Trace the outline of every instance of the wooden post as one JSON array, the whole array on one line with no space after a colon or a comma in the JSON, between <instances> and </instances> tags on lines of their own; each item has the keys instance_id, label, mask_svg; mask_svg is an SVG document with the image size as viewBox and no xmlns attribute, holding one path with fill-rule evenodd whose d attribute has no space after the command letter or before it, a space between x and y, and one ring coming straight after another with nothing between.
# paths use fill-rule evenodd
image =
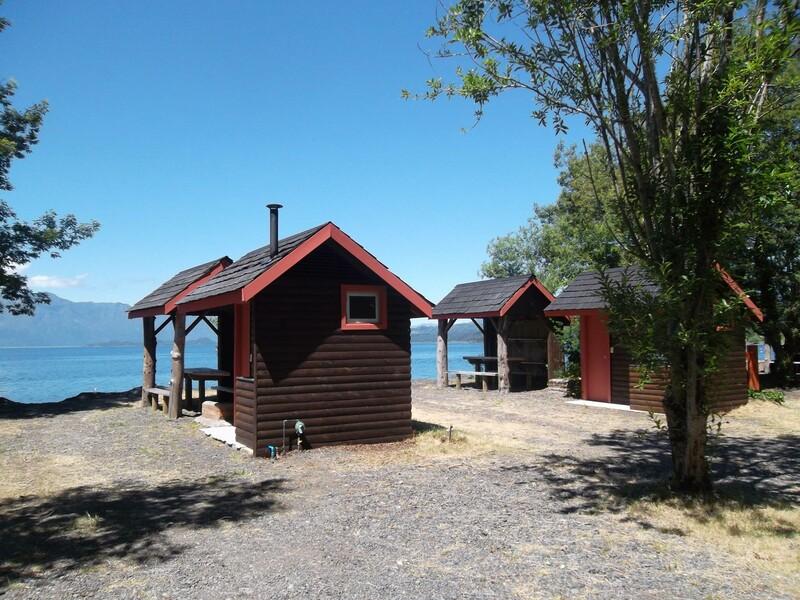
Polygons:
<instances>
[{"instance_id":1,"label":"wooden post","mask_svg":"<svg viewBox=\"0 0 800 600\"><path fill-rule=\"evenodd\" d=\"M191 379L185 376L184 377L184 393L185 407L190 410L193 410L193 387Z\"/></svg>"},{"instance_id":2,"label":"wooden post","mask_svg":"<svg viewBox=\"0 0 800 600\"><path fill-rule=\"evenodd\" d=\"M149 403L148 395L146 388L155 386L156 364L156 350L155 317L153 316L143 317L143 373L141 403L141 407L146 407Z\"/></svg>"},{"instance_id":3,"label":"wooden post","mask_svg":"<svg viewBox=\"0 0 800 600\"><path fill-rule=\"evenodd\" d=\"M176 311L173 322L174 332L174 337L171 355L172 360L171 383L168 414L170 419L176 419L181 416L182 393L184 374L185 323L186 324L185 314Z\"/></svg>"},{"instance_id":4,"label":"wooden post","mask_svg":"<svg viewBox=\"0 0 800 600\"><path fill-rule=\"evenodd\" d=\"M510 391L510 376L508 358L507 335L507 325L504 317L500 317L497 321L497 346L498 376L498 390L502 393Z\"/></svg>"},{"instance_id":5,"label":"wooden post","mask_svg":"<svg viewBox=\"0 0 800 600\"><path fill-rule=\"evenodd\" d=\"M448 319L438 319L437 350L437 388L446 388L448 385L448 334L449 329L448 324Z\"/></svg>"}]
</instances>

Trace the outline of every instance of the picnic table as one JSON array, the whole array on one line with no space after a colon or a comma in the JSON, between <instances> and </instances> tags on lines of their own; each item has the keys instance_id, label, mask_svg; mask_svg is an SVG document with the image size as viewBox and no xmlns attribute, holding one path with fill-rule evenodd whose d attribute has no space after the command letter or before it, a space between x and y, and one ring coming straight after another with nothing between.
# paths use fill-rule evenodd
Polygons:
<instances>
[{"instance_id":1,"label":"picnic table","mask_svg":"<svg viewBox=\"0 0 800 600\"><path fill-rule=\"evenodd\" d=\"M470 356L463 356L463 359L470 363L474 367L475 371L485 371L487 366L492 365L496 367L492 370L496 370L498 359L496 356L484 356L472 355ZM525 359L509 357L508 360L510 366L517 363L522 363Z\"/></svg>"},{"instance_id":2,"label":"picnic table","mask_svg":"<svg viewBox=\"0 0 800 600\"><path fill-rule=\"evenodd\" d=\"M188 409L193 409L193 392L192 381L198 381L200 407L205 399L205 382L209 380L218 380L230 377L230 372L224 370L208 368L188 368L184 370L185 392L185 398Z\"/></svg>"},{"instance_id":3,"label":"picnic table","mask_svg":"<svg viewBox=\"0 0 800 600\"><path fill-rule=\"evenodd\" d=\"M518 374L525 375L526 379L526 386L529 390L532 386L533 378L544 369L545 375L547 366L545 362L535 361L530 361L520 357L509 357L508 359L510 374ZM495 356L491 356L470 355L462 357L474 367L476 373L490 372L494 375L497 371L497 366L498 358Z\"/></svg>"}]
</instances>

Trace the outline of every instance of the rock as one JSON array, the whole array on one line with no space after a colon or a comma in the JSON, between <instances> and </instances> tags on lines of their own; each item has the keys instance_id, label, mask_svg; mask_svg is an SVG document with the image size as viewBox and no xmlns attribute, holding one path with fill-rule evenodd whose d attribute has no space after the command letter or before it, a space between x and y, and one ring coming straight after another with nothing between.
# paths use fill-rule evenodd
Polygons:
<instances>
[{"instance_id":1,"label":"rock","mask_svg":"<svg viewBox=\"0 0 800 600\"><path fill-rule=\"evenodd\" d=\"M224 420L232 422L233 416L233 404L230 402L221 402L210 400L205 400L202 405L202 416L205 418L215 420Z\"/></svg>"}]
</instances>

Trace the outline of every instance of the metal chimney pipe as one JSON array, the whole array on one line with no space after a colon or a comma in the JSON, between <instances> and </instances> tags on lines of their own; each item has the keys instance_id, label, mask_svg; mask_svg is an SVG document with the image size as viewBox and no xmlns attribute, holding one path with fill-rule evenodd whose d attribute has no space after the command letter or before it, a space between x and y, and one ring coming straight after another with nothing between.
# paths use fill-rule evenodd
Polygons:
<instances>
[{"instance_id":1,"label":"metal chimney pipe","mask_svg":"<svg viewBox=\"0 0 800 600\"><path fill-rule=\"evenodd\" d=\"M270 213L270 236L269 240L270 244L270 256L271 258L276 256L278 252L278 212L282 205L273 203L266 205Z\"/></svg>"}]
</instances>

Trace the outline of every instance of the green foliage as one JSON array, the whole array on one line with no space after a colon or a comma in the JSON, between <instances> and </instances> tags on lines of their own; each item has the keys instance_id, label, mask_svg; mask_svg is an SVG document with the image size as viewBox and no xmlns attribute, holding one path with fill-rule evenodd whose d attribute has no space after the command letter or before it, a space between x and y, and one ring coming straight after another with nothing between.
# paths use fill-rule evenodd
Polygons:
<instances>
[{"instance_id":1,"label":"green foliage","mask_svg":"<svg viewBox=\"0 0 800 600\"><path fill-rule=\"evenodd\" d=\"M750 389L749 388L748 393L750 399L768 401L780 405L784 404L785 400L785 394L780 390L762 390L758 391Z\"/></svg>"},{"instance_id":2,"label":"green foliage","mask_svg":"<svg viewBox=\"0 0 800 600\"><path fill-rule=\"evenodd\" d=\"M525 90L535 102L533 117L562 133L571 118L580 117L593 128L604 151L599 158L610 181L607 201L599 188L593 196L609 215L606 221L624 257L641 266L660 290L656 296L627 281L603 279L612 335L645 365L670 366L670 381L664 401L672 449L674 484L684 490L706 490L710 484L705 452L708 415L706 382L731 339L725 330L745 322L741 302L732 301L717 266L733 264L754 223L743 215L755 197L772 206L776 195L763 193L765 163L762 150L768 116L798 90L775 93L775 83L797 57L800 7L795 1L741 3L721 0L681 0L650 3L604 0L456 0L428 33L444 40L439 55L457 62L454 82L433 81L423 97L460 96L474 101L478 118L491 98L510 90Z\"/></svg>"},{"instance_id":3,"label":"green foliage","mask_svg":"<svg viewBox=\"0 0 800 600\"><path fill-rule=\"evenodd\" d=\"M584 154L579 154L574 147L568 148L560 143L555 154L555 167L561 170L558 179L561 190L557 202L547 205L534 205L534 214L519 231L492 240L487 249L490 258L481 266L481 274L489 278L523 274L534 274L552 291L558 290L582 272L600 267L615 267L626 263L622 248L614 236L608 204L611 199L611 180L605 170L604 149L596 143Z\"/></svg>"},{"instance_id":4,"label":"green foliage","mask_svg":"<svg viewBox=\"0 0 800 600\"><path fill-rule=\"evenodd\" d=\"M800 102L797 95L789 92L800 88L800 64L795 60L778 78L774 88L784 101L765 117L763 135L756 151L758 159L754 164L754 182L752 186L752 201L747 207L743 218L748 224L744 231L743 252L730 267L753 297L765 314L765 321L758 329L776 353L776 360L772 374L780 385L792 384L794 356L800 354Z\"/></svg>"},{"instance_id":5,"label":"green foliage","mask_svg":"<svg viewBox=\"0 0 800 600\"><path fill-rule=\"evenodd\" d=\"M96 222L80 223L73 214L60 218L51 210L31 222L22 221L5 201L0 200L0 312L7 310L13 314L32 314L36 303L49 303L49 295L30 291L26 277L17 271L18 267L46 253L55 259L61 253L94 234L99 226ZM20 112L11 104L17 87L14 81L0 82L0 190L9 192L13 189L9 177L12 160L26 157L38 141L38 136L47 108L47 102L37 103ZM0 32L8 26L8 21L0 17Z\"/></svg>"}]
</instances>

